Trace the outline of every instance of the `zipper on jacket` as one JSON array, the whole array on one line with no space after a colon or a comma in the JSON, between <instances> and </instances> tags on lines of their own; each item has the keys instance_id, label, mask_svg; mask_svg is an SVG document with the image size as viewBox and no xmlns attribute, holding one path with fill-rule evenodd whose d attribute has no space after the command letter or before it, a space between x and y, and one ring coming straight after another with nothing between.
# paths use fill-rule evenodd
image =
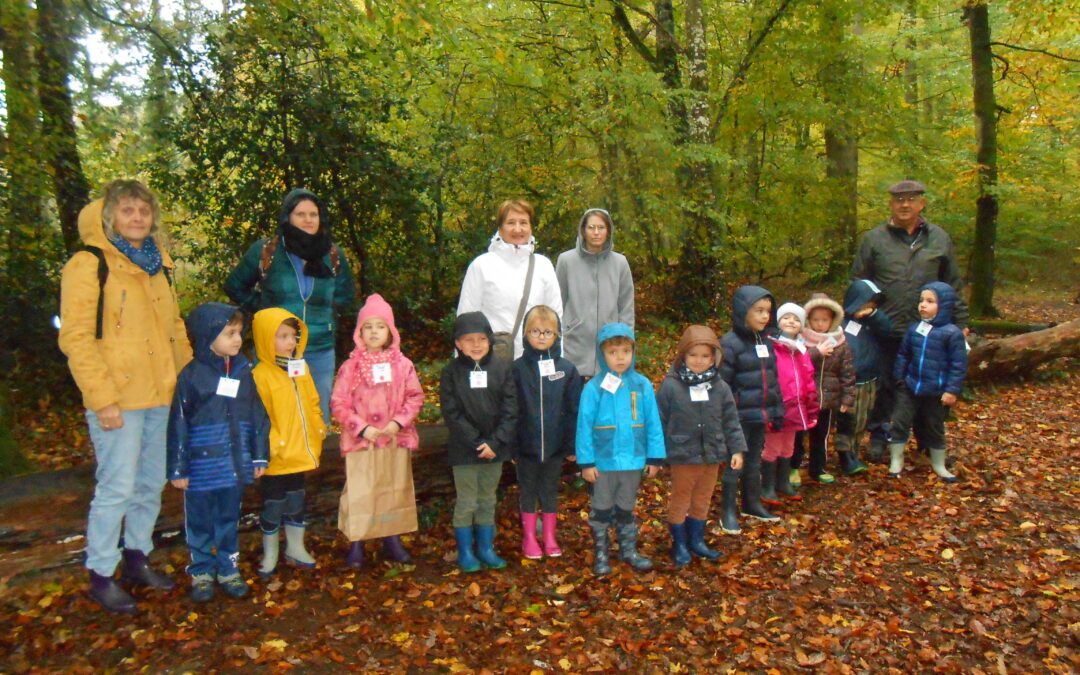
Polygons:
<instances>
[{"instance_id":1,"label":"zipper on jacket","mask_svg":"<svg viewBox=\"0 0 1080 675\"><path fill-rule=\"evenodd\" d=\"M539 413L540 421L541 440L540 457L540 461L541 463L545 461L545 451L546 447L545 442L545 420L544 397L543 384L544 386L544 376L539 374L540 386L540 409Z\"/></svg>"},{"instance_id":2,"label":"zipper on jacket","mask_svg":"<svg viewBox=\"0 0 1080 675\"><path fill-rule=\"evenodd\" d=\"M801 422L804 429L807 428L807 423L801 399L801 384L798 371L799 369L794 356L794 352L789 351L792 364L792 370L795 376L796 392L796 405L799 412Z\"/></svg>"},{"instance_id":3,"label":"zipper on jacket","mask_svg":"<svg viewBox=\"0 0 1080 675\"><path fill-rule=\"evenodd\" d=\"M319 465L319 461L311 450L307 422L304 412L300 394L296 381L290 378L290 381L293 387L304 434L304 443L305 449L317 469Z\"/></svg>"},{"instance_id":4,"label":"zipper on jacket","mask_svg":"<svg viewBox=\"0 0 1080 675\"><path fill-rule=\"evenodd\" d=\"M298 291L302 301L302 313L301 320L305 323L307 323L306 316L306 310L308 301L311 296L314 295L315 287L315 280L313 279L311 292L306 298L304 295L301 274L289 256L287 248L286 251L286 255L287 261L294 272L294 276L297 282L298 287Z\"/></svg>"},{"instance_id":5,"label":"zipper on jacket","mask_svg":"<svg viewBox=\"0 0 1080 675\"><path fill-rule=\"evenodd\" d=\"M762 401L761 405L762 419L764 424L768 425L767 402L768 387L767 386L767 372L764 364L764 360L758 357L759 365L762 376ZM757 344L766 344L763 342L759 342L760 339L757 333L755 333L755 349Z\"/></svg>"},{"instance_id":6,"label":"zipper on jacket","mask_svg":"<svg viewBox=\"0 0 1080 675\"><path fill-rule=\"evenodd\" d=\"M638 417L637 410L637 391L631 391L632 418L633 421L637 421Z\"/></svg>"},{"instance_id":7,"label":"zipper on jacket","mask_svg":"<svg viewBox=\"0 0 1080 675\"><path fill-rule=\"evenodd\" d=\"M118 331L121 327L123 313L126 302L126 296L127 294L126 289L121 289L121 299L120 306L117 318L116 327Z\"/></svg>"},{"instance_id":8,"label":"zipper on jacket","mask_svg":"<svg viewBox=\"0 0 1080 675\"><path fill-rule=\"evenodd\" d=\"M918 372L916 380L915 393L916 395L920 393L922 381L922 375L926 349L929 335L929 333L923 337L923 340L919 358Z\"/></svg>"}]
</instances>

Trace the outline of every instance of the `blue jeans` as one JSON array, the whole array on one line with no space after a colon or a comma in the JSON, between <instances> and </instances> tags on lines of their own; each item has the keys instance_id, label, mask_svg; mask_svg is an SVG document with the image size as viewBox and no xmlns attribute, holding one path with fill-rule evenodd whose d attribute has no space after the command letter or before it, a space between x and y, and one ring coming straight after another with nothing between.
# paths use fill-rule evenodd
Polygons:
<instances>
[{"instance_id":1,"label":"blue jeans","mask_svg":"<svg viewBox=\"0 0 1080 675\"><path fill-rule=\"evenodd\" d=\"M147 554L153 550L152 534L160 509L162 490L166 481L166 436L169 406L161 406L147 409L122 411L124 427L107 431L102 429L94 411L87 411L86 415L97 462L95 492L90 507L87 530L86 567L102 576L111 576L120 560L119 544L123 525L124 547Z\"/></svg>"},{"instance_id":2,"label":"blue jeans","mask_svg":"<svg viewBox=\"0 0 1080 675\"><path fill-rule=\"evenodd\" d=\"M304 356L318 393L324 422L328 429L330 424L330 402L336 370L336 358L334 349L315 352L306 352Z\"/></svg>"},{"instance_id":3,"label":"blue jeans","mask_svg":"<svg viewBox=\"0 0 1080 675\"><path fill-rule=\"evenodd\" d=\"M215 575L220 578L238 574L238 523L240 515L242 491L240 485L208 491L186 491L184 497L186 539L192 561L187 570L190 575Z\"/></svg>"}]
</instances>

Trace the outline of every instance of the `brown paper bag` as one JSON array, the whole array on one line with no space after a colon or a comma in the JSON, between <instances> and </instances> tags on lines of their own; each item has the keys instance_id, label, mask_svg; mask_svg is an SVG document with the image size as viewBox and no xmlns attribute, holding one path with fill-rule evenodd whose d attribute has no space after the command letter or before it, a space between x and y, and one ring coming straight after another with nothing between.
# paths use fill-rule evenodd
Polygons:
<instances>
[{"instance_id":1,"label":"brown paper bag","mask_svg":"<svg viewBox=\"0 0 1080 675\"><path fill-rule=\"evenodd\" d=\"M418 529L417 513L410 452L407 448L391 447L347 453L345 457L347 481L340 499L338 528L352 542L412 532Z\"/></svg>"}]
</instances>

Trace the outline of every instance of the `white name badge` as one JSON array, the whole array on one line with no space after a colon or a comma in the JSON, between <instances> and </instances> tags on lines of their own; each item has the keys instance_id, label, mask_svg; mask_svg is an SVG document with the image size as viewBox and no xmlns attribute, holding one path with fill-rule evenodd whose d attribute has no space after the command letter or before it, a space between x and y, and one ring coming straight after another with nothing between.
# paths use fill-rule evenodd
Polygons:
<instances>
[{"instance_id":1,"label":"white name badge","mask_svg":"<svg viewBox=\"0 0 1080 675\"><path fill-rule=\"evenodd\" d=\"M391 363L377 363L372 365L372 378L374 383L386 383L391 382L392 378L391 367Z\"/></svg>"},{"instance_id":2,"label":"white name badge","mask_svg":"<svg viewBox=\"0 0 1080 675\"><path fill-rule=\"evenodd\" d=\"M487 371L474 371L470 371L470 387L474 389L486 389L488 385L487 378L488 374Z\"/></svg>"},{"instance_id":3,"label":"white name badge","mask_svg":"<svg viewBox=\"0 0 1080 675\"><path fill-rule=\"evenodd\" d=\"M614 394L618 389L621 386L622 380L618 377L609 372L605 374L605 376L600 386L604 390Z\"/></svg>"},{"instance_id":4,"label":"white name badge","mask_svg":"<svg viewBox=\"0 0 1080 675\"><path fill-rule=\"evenodd\" d=\"M543 359L538 361L539 372L541 376L549 376L555 374L555 365L553 359Z\"/></svg>"},{"instance_id":5,"label":"white name badge","mask_svg":"<svg viewBox=\"0 0 1080 675\"><path fill-rule=\"evenodd\" d=\"M925 321L921 321L916 328L916 332L921 335L925 336L929 334L933 328L932 324Z\"/></svg>"},{"instance_id":6,"label":"white name badge","mask_svg":"<svg viewBox=\"0 0 1080 675\"><path fill-rule=\"evenodd\" d=\"M769 358L769 350L767 345L759 344L755 346L757 356L760 358Z\"/></svg>"},{"instance_id":7,"label":"white name badge","mask_svg":"<svg viewBox=\"0 0 1080 675\"><path fill-rule=\"evenodd\" d=\"M305 359L289 359L287 366L287 370L288 376L292 378L301 377L306 374L307 370Z\"/></svg>"},{"instance_id":8,"label":"white name badge","mask_svg":"<svg viewBox=\"0 0 1080 675\"><path fill-rule=\"evenodd\" d=\"M862 328L862 324L856 321L849 321L845 328L845 332L853 336L858 336Z\"/></svg>"},{"instance_id":9,"label":"white name badge","mask_svg":"<svg viewBox=\"0 0 1080 675\"><path fill-rule=\"evenodd\" d=\"M691 401L696 402L705 402L709 400L709 386L707 383L693 386L689 388Z\"/></svg>"},{"instance_id":10,"label":"white name badge","mask_svg":"<svg viewBox=\"0 0 1080 675\"><path fill-rule=\"evenodd\" d=\"M231 398L235 398L238 394L240 380L226 377L220 377L216 392L217 395Z\"/></svg>"}]
</instances>

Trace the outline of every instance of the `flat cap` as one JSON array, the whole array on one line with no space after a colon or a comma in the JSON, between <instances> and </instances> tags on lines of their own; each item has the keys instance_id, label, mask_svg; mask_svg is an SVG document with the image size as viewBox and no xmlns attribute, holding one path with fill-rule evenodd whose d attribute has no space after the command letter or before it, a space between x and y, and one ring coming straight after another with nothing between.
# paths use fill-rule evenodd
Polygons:
<instances>
[{"instance_id":1,"label":"flat cap","mask_svg":"<svg viewBox=\"0 0 1080 675\"><path fill-rule=\"evenodd\" d=\"M904 180L894 184L888 188L888 193L892 195L905 194L922 194L926 192L926 186L917 180Z\"/></svg>"}]
</instances>

